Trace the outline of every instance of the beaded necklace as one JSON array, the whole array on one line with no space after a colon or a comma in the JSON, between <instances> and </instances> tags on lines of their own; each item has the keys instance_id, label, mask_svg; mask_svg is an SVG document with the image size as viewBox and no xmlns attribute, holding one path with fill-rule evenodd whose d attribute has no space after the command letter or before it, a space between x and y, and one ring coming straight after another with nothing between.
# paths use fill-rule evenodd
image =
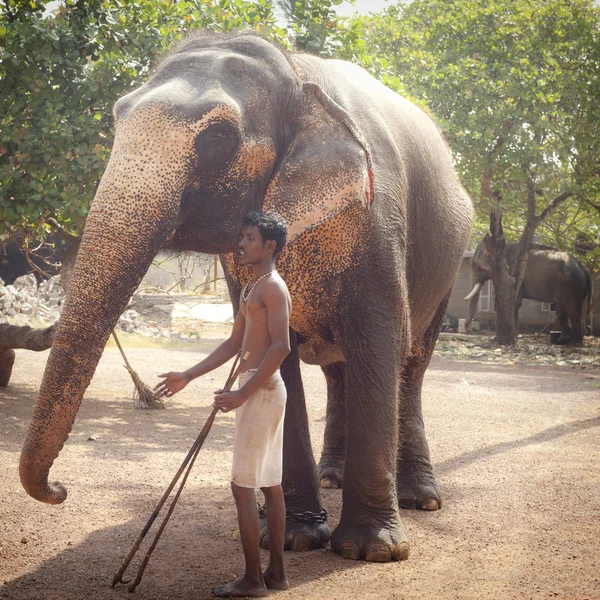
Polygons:
<instances>
[{"instance_id":1,"label":"beaded necklace","mask_svg":"<svg viewBox=\"0 0 600 600\"><path fill-rule=\"evenodd\" d=\"M246 303L252 291L261 280L272 274L275 271L273 270L266 273L257 279L250 289L247 288L252 281L248 281L242 291L241 298L243 303Z\"/></svg>"}]
</instances>

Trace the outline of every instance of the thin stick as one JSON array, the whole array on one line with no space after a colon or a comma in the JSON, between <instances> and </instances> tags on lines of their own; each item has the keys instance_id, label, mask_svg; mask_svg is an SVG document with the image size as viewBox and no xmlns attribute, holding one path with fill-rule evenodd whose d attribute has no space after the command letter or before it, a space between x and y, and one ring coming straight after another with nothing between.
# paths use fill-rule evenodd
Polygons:
<instances>
[{"instance_id":1,"label":"thin stick","mask_svg":"<svg viewBox=\"0 0 600 600\"><path fill-rule=\"evenodd\" d=\"M155 509L118 571L113 577L112 588L118 583L128 584L130 580L125 581L122 577L124 573L151 527L178 480L188 463L192 461L179 489L172 503L169 511L155 538L153 543L144 560L138 572L135 582L131 584L129 591L133 591L140 581L146 566L162 532L172 512L196 457L208 434L219 409L213 408L211 413L168 488ZM223 390L229 391L247 361L249 357L249 351L245 353L244 357L240 359L241 352L237 355ZM239 366L235 368L239 359Z\"/></svg>"},{"instance_id":2,"label":"thin stick","mask_svg":"<svg viewBox=\"0 0 600 600\"><path fill-rule=\"evenodd\" d=\"M113 330L112 333L114 339L126 364L127 371L128 370L132 374L133 370L126 356L118 338L116 334L115 330Z\"/></svg>"},{"instance_id":3,"label":"thin stick","mask_svg":"<svg viewBox=\"0 0 600 600\"><path fill-rule=\"evenodd\" d=\"M542 334L542 333L556 321L557 317L555 316L542 330L535 334L535 337Z\"/></svg>"},{"instance_id":4,"label":"thin stick","mask_svg":"<svg viewBox=\"0 0 600 600\"><path fill-rule=\"evenodd\" d=\"M151 545L146 554L135 579L129 586L128 591L132 593L141 581L144 572L152 554L173 512L177 502L197 457L201 448L202 444L208 433L214 421L216 415L219 409L214 407L202 430L201 435L204 434L203 438L201 443L197 445L192 458L166 515L160 527L157 532Z\"/></svg>"}]
</instances>

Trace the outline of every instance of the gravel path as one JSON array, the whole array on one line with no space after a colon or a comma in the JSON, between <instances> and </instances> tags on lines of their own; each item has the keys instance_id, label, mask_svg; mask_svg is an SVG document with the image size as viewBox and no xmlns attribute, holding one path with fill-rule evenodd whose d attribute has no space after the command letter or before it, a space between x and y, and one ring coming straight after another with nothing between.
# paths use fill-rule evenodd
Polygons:
<instances>
[{"instance_id":1,"label":"gravel path","mask_svg":"<svg viewBox=\"0 0 600 600\"><path fill-rule=\"evenodd\" d=\"M434 467L443 491L444 508L436 513L402 511L413 551L407 562L381 565L347 561L326 550L286 555L291 590L277 593L277 598L378 599L495 599L529 598L600 599L600 371L451 361L435 358L425 380L424 409ZM44 506L26 496L17 479L18 456L48 353L19 352L11 386L0 394L0 599L57 600L131 598L125 588L111 590L111 579L178 467L209 411L210 392L220 386L228 372L227 366L193 384L173 399L166 411L134 411L129 395L133 386L115 347L106 348L69 440L50 475L69 487L69 499L59 507ZM240 573L243 565L241 543L233 539L237 524L228 484L234 416L221 414L217 420L174 515L135 594L138 599L209 599L211 587ZM145 382L154 383L156 372L187 367L216 345L227 331L215 328L197 342L129 348L129 360ZM317 367L303 367L315 456L321 451L326 396L323 376ZM321 490L333 529L340 516L341 491Z\"/></svg>"}]
</instances>

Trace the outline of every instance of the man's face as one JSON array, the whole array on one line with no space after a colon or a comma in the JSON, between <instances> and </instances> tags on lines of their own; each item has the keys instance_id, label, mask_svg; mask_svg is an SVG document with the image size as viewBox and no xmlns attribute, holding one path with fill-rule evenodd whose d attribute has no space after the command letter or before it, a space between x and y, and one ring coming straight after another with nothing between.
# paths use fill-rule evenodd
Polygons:
<instances>
[{"instance_id":1,"label":"man's face","mask_svg":"<svg viewBox=\"0 0 600 600\"><path fill-rule=\"evenodd\" d=\"M239 244L240 262L245 265L250 265L257 264L269 257L272 256L275 242L270 240L264 244L258 226L248 226L243 228L242 233L242 238Z\"/></svg>"}]
</instances>

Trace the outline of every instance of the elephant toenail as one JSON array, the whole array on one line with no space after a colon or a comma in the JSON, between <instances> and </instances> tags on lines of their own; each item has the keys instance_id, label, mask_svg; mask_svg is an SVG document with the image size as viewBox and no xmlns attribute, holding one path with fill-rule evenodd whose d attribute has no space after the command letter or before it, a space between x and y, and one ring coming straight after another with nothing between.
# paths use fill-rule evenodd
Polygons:
<instances>
[{"instance_id":1,"label":"elephant toenail","mask_svg":"<svg viewBox=\"0 0 600 600\"><path fill-rule=\"evenodd\" d=\"M300 533L295 536L291 546L291 550L295 552L305 552L313 549L316 540L315 537L304 533Z\"/></svg>"},{"instance_id":2,"label":"elephant toenail","mask_svg":"<svg viewBox=\"0 0 600 600\"><path fill-rule=\"evenodd\" d=\"M377 543L375 544L370 544L367 548L365 560L371 562L390 562L392 557L390 549L387 545Z\"/></svg>"},{"instance_id":3,"label":"elephant toenail","mask_svg":"<svg viewBox=\"0 0 600 600\"><path fill-rule=\"evenodd\" d=\"M393 551L393 559L399 561L407 560L409 556L410 550L409 544L406 542L401 542L400 544L396 545Z\"/></svg>"},{"instance_id":4,"label":"elephant toenail","mask_svg":"<svg viewBox=\"0 0 600 600\"><path fill-rule=\"evenodd\" d=\"M332 489L336 489L340 488L340 487L339 483L331 479L327 478L321 478L320 481L320 486L321 488Z\"/></svg>"},{"instance_id":5,"label":"elephant toenail","mask_svg":"<svg viewBox=\"0 0 600 600\"><path fill-rule=\"evenodd\" d=\"M425 501L421 504L421 510L430 511L437 511L440 507L440 503L435 499L434 498L430 498Z\"/></svg>"},{"instance_id":6,"label":"elephant toenail","mask_svg":"<svg viewBox=\"0 0 600 600\"><path fill-rule=\"evenodd\" d=\"M360 550L358 546L355 542L351 541L346 541L341 545L339 553L342 557L353 560L360 560Z\"/></svg>"}]
</instances>

